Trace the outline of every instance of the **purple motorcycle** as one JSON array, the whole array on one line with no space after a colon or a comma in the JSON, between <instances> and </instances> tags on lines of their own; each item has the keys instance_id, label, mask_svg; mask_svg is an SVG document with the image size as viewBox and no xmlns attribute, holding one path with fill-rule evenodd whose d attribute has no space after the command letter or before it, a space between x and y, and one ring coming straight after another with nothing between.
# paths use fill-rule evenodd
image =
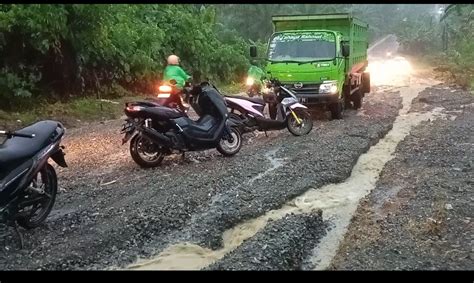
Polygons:
<instances>
[{"instance_id":1,"label":"purple motorcycle","mask_svg":"<svg viewBox=\"0 0 474 283\"><path fill-rule=\"evenodd\" d=\"M252 97L254 98L242 96L225 96L225 100L230 113L230 119L239 120L241 125L240 129L241 133L251 132L255 130L263 131L280 130L288 127L289 132L296 136L306 135L312 130L313 124L310 113L306 110L307 107L299 103L297 97L288 89L282 86L278 80L270 80L266 86L268 93L263 95L264 99ZM270 118L265 117L264 109L267 102L269 106Z\"/></svg>"}]
</instances>

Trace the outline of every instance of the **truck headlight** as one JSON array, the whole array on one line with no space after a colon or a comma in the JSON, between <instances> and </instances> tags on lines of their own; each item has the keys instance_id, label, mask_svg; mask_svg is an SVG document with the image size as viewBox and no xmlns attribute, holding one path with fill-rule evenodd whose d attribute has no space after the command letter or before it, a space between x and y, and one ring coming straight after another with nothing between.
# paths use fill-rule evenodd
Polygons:
<instances>
[{"instance_id":1,"label":"truck headlight","mask_svg":"<svg viewBox=\"0 0 474 283\"><path fill-rule=\"evenodd\" d=\"M322 93L327 94L325 93L335 94L338 92L337 81L324 81L323 84L320 85L319 89L319 93Z\"/></svg>"}]
</instances>

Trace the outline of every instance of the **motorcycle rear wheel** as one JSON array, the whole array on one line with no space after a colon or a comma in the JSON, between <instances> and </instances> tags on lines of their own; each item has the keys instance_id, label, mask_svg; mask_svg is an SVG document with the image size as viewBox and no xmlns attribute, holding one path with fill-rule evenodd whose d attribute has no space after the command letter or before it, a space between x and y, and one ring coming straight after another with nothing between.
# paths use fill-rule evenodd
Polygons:
<instances>
[{"instance_id":1,"label":"motorcycle rear wheel","mask_svg":"<svg viewBox=\"0 0 474 283\"><path fill-rule=\"evenodd\" d=\"M41 181L40 189L44 191L42 200L30 206L26 207L22 209L21 214L17 219L17 223L22 227L28 229L32 229L37 227L41 225L50 213L55 202L57 191L57 176L54 168L49 163L45 163L47 164L40 170L35 178L32 182L31 186L37 188L38 188L38 176ZM28 195L28 197L37 197L38 193L34 192L33 195ZM26 208L30 208L29 209L25 211Z\"/></svg>"},{"instance_id":2,"label":"motorcycle rear wheel","mask_svg":"<svg viewBox=\"0 0 474 283\"><path fill-rule=\"evenodd\" d=\"M130 142L130 153L132 158L137 164L143 168L150 168L160 166L165 156L165 153L160 146L157 145L147 138L146 138L139 134L136 134Z\"/></svg>"},{"instance_id":3,"label":"motorcycle rear wheel","mask_svg":"<svg viewBox=\"0 0 474 283\"><path fill-rule=\"evenodd\" d=\"M242 137L239 131L235 128L230 128L233 140L234 141L230 142L223 137L218 144L216 148L221 154L228 157L236 154L240 151L242 144Z\"/></svg>"}]
</instances>

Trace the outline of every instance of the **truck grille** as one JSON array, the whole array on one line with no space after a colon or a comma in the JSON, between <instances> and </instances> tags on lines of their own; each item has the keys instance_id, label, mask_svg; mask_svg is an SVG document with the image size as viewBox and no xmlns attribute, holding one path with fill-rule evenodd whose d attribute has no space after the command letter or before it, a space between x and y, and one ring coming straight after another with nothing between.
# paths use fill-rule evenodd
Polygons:
<instances>
[{"instance_id":1,"label":"truck grille","mask_svg":"<svg viewBox=\"0 0 474 283\"><path fill-rule=\"evenodd\" d=\"M306 95L315 94L315 95L319 93L319 90L320 84L303 84L303 87L299 88L295 88L294 85L295 84L285 84L284 86L292 91L297 95Z\"/></svg>"}]
</instances>

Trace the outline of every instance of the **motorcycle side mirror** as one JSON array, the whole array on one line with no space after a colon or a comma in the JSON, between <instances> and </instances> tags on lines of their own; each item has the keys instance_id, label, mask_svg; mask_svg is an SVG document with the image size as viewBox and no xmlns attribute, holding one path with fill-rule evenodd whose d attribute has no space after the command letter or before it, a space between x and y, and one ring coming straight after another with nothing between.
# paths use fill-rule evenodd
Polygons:
<instances>
[{"instance_id":1,"label":"motorcycle side mirror","mask_svg":"<svg viewBox=\"0 0 474 283\"><path fill-rule=\"evenodd\" d=\"M250 57L255 58L257 57L257 47L253 45L251 46L250 47Z\"/></svg>"}]
</instances>

